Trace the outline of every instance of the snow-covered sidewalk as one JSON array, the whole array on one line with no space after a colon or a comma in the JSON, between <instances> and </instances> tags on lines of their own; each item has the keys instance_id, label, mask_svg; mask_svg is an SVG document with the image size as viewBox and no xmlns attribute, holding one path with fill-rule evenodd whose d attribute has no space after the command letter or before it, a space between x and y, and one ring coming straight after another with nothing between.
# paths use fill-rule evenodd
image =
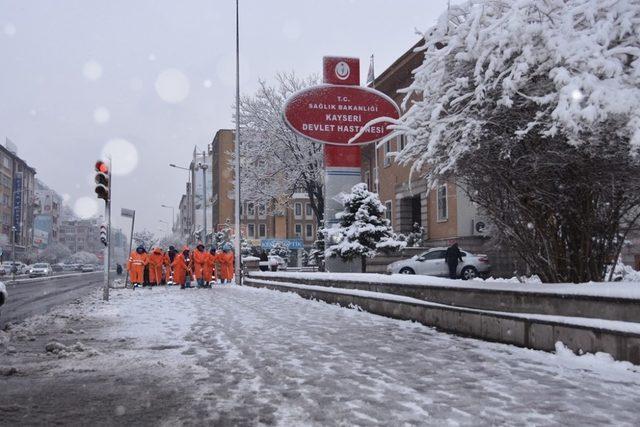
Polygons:
<instances>
[{"instance_id":1,"label":"snow-covered sidewalk","mask_svg":"<svg viewBox=\"0 0 640 427\"><path fill-rule=\"evenodd\" d=\"M292 294L245 287L221 287L210 290L153 289L136 291L116 290L107 304L96 296L17 326L0 335L1 374L0 421L9 424L79 423L86 424L237 424L316 425L485 424L588 425L597 424L636 425L640 395L640 367L610 360L606 355L576 357L560 347L557 355L448 335L415 323L395 320L304 299Z\"/></svg>"}]
</instances>

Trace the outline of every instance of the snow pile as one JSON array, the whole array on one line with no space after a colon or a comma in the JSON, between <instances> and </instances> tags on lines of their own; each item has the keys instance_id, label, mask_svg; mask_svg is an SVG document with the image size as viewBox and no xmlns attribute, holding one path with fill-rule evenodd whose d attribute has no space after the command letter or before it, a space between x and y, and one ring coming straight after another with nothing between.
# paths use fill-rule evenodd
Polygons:
<instances>
[{"instance_id":1,"label":"snow pile","mask_svg":"<svg viewBox=\"0 0 640 427\"><path fill-rule=\"evenodd\" d=\"M555 345L555 353L558 358L566 361L578 369L586 369L597 372L604 373L617 370L630 371L640 373L640 366L638 366L626 361L616 361L610 354L602 352L598 352L594 354L589 353L577 355L562 343L558 341Z\"/></svg>"},{"instance_id":2,"label":"snow pile","mask_svg":"<svg viewBox=\"0 0 640 427\"><path fill-rule=\"evenodd\" d=\"M525 276L521 276L517 277L516 276L509 278L498 278L490 277L485 279L477 277L472 280L481 282L502 283L514 283L537 284L541 284L543 283L539 276L533 275L529 277Z\"/></svg>"},{"instance_id":3,"label":"snow pile","mask_svg":"<svg viewBox=\"0 0 640 427\"><path fill-rule=\"evenodd\" d=\"M95 356L99 354L96 350L83 344L82 342L78 341L75 344L68 346L56 341L51 341L45 345L45 349L47 353L51 353L57 355L60 357L68 357L76 353L85 353L88 357Z\"/></svg>"}]
</instances>

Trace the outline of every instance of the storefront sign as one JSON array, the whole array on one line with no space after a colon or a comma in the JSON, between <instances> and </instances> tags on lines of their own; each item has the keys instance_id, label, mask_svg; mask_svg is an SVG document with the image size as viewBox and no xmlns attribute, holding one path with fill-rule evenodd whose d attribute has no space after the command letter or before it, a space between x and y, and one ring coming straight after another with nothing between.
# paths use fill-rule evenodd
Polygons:
<instances>
[{"instance_id":1,"label":"storefront sign","mask_svg":"<svg viewBox=\"0 0 640 427\"><path fill-rule=\"evenodd\" d=\"M261 247L264 249L271 249L275 246L280 244L285 246L291 249L303 249L304 245L302 239L261 239Z\"/></svg>"},{"instance_id":2,"label":"storefront sign","mask_svg":"<svg viewBox=\"0 0 640 427\"><path fill-rule=\"evenodd\" d=\"M15 227L14 236L19 236L21 232L22 204L22 173L17 173L14 179L13 204L13 226Z\"/></svg>"}]
</instances>

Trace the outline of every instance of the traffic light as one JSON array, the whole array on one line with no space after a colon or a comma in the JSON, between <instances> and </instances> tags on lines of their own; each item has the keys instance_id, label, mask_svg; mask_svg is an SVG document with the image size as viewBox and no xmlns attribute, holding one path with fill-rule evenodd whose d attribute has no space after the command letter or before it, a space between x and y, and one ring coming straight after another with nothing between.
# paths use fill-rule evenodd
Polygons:
<instances>
[{"instance_id":1,"label":"traffic light","mask_svg":"<svg viewBox=\"0 0 640 427\"><path fill-rule=\"evenodd\" d=\"M109 201L110 197L110 191L109 172L108 167L106 163L102 161L97 161L95 165L95 169L96 173L95 178L96 188L95 186L95 191L98 197L105 200L105 202Z\"/></svg>"},{"instance_id":2,"label":"traffic light","mask_svg":"<svg viewBox=\"0 0 640 427\"><path fill-rule=\"evenodd\" d=\"M103 223L100 227L100 241L101 241L103 245L107 246L108 244L108 233L107 226L104 224Z\"/></svg>"}]
</instances>

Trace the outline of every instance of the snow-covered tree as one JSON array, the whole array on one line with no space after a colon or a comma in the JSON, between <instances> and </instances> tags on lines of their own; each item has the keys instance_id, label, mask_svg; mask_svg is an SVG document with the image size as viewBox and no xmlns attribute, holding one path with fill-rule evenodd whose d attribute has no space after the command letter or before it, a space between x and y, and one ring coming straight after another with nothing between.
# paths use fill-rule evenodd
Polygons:
<instances>
[{"instance_id":1,"label":"snow-covered tree","mask_svg":"<svg viewBox=\"0 0 640 427\"><path fill-rule=\"evenodd\" d=\"M154 245L155 245L158 240L155 235L151 232L147 230L143 230L138 232L134 232L133 236L134 246L134 250L138 246L142 245L145 249L149 252Z\"/></svg>"},{"instance_id":2,"label":"snow-covered tree","mask_svg":"<svg viewBox=\"0 0 640 427\"><path fill-rule=\"evenodd\" d=\"M391 252L402 249L407 243L399 241L393 233L389 220L385 216L386 207L380 202L378 194L368 191L365 183L360 183L353 186L351 193L342 195L342 202L344 206L344 211L336 214L336 218L340 221L338 230L339 243L328 247L325 254L330 257L339 257L345 260L361 259L363 272L365 271L366 259L374 257L378 251Z\"/></svg>"},{"instance_id":3,"label":"snow-covered tree","mask_svg":"<svg viewBox=\"0 0 640 427\"><path fill-rule=\"evenodd\" d=\"M637 223L640 204L640 26L640 1L548 0L483 0L452 7L424 37L424 62L415 72L413 83L406 90L405 113L395 125L392 137L403 133L409 141L396 160L412 166L412 172L424 174L431 185L453 179L493 222L499 240L526 262L529 267L545 281L585 281L602 279L608 262L617 258L625 234Z\"/></svg>"},{"instance_id":4,"label":"snow-covered tree","mask_svg":"<svg viewBox=\"0 0 640 427\"><path fill-rule=\"evenodd\" d=\"M39 255L39 259L45 262L53 264L63 261L67 259L71 256L71 251L66 246L59 243L54 243L47 245L47 247L41 251Z\"/></svg>"},{"instance_id":5,"label":"snow-covered tree","mask_svg":"<svg viewBox=\"0 0 640 427\"><path fill-rule=\"evenodd\" d=\"M303 267L307 267L309 263L309 254L306 250L302 249L301 248L300 253L301 264Z\"/></svg>"},{"instance_id":6,"label":"snow-covered tree","mask_svg":"<svg viewBox=\"0 0 640 427\"><path fill-rule=\"evenodd\" d=\"M269 250L269 255L274 255L279 256L285 260L288 264L291 252L288 245L286 243L282 242L278 242Z\"/></svg>"},{"instance_id":7,"label":"snow-covered tree","mask_svg":"<svg viewBox=\"0 0 640 427\"><path fill-rule=\"evenodd\" d=\"M67 260L68 263L79 264L95 264L99 263L99 259L95 254L84 251L73 253Z\"/></svg>"},{"instance_id":8,"label":"snow-covered tree","mask_svg":"<svg viewBox=\"0 0 640 427\"><path fill-rule=\"evenodd\" d=\"M280 73L276 75L277 86L271 86L261 79L257 92L250 96L243 96L240 101L241 153L241 181L243 202L252 202L257 208L262 205L278 211L288 207L290 196L296 189L301 188L309 197L311 206L318 220L322 220L324 207L323 181L324 177L322 145L301 137L289 129L285 123L282 114L284 102L295 92L306 87L317 84L318 78L314 76L302 80L291 73Z\"/></svg>"},{"instance_id":9,"label":"snow-covered tree","mask_svg":"<svg viewBox=\"0 0 640 427\"><path fill-rule=\"evenodd\" d=\"M313 260L313 263L318 267L319 271L324 271L325 249L325 244L324 237L325 239L324 228L324 221L322 221L316 232L316 239L313 244L312 248L309 251L309 260Z\"/></svg>"}]
</instances>

